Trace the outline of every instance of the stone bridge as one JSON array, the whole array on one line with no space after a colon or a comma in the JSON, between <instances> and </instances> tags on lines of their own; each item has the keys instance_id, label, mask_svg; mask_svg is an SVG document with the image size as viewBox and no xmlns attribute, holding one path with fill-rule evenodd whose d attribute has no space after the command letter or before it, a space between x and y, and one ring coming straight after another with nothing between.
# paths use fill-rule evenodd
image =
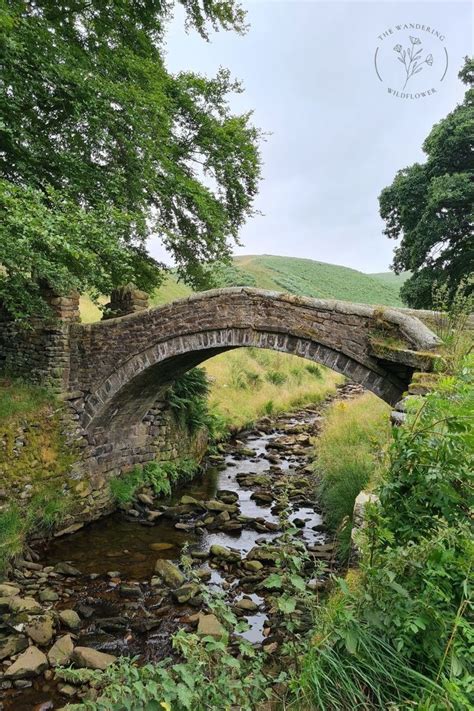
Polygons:
<instances>
[{"instance_id":1,"label":"stone bridge","mask_svg":"<svg viewBox=\"0 0 474 711\"><path fill-rule=\"evenodd\" d=\"M105 470L144 461L153 457L152 437L156 434L155 417L168 386L177 376L221 352L247 346L270 349L297 355L333 369L365 387L390 404L394 404L408 387L414 370L431 370L433 359L431 352L439 343L437 337L418 319L397 309L368 306L339 301L304 298L250 288L240 287L203 292L158 308L145 309L92 324L77 323L77 305L74 299L56 299L57 311L63 320L46 327L38 328L27 337L9 337L6 325L0 349L6 363L14 360L18 371L22 363L30 376L38 380L53 379L71 405L81 436L86 439L90 466Z\"/></svg>"}]
</instances>

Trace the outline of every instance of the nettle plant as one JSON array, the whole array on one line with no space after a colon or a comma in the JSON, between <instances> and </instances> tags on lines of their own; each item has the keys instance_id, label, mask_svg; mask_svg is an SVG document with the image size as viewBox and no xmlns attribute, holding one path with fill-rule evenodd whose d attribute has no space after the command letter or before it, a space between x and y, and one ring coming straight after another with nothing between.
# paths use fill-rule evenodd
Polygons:
<instances>
[{"instance_id":1,"label":"nettle plant","mask_svg":"<svg viewBox=\"0 0 474 711\"><path fill-rule=\"evenodd\" d=\"M367 527L369 555L365 570L364 594L358 602L361 616L417 668L444 685L461 709L470 707L466 700L474 691L472 672L472 652L474 636L469 620L472 610L472 566L474 554L470 516L473 502L472 475L474 470L473 443L474 382L471 357L457 376L448 378L438 386L439 391L428 395L407 426L395 430L388 475L380 491L380 507L369 510Z\"/></svg>"},{"instance_id":2,"label":"nettle plant","mask_svg":"<svg viewBox=\"0 0 474 711\"><path fill-rule=\"evenodd\" d=\"M219 618L224 630L220 640L208 635L203 637L181 630L173 636L173 646L180 660L177 664L168 658L156 664L138 665L138 660L123 658L104 671L61 669L56 673L70 683L89 683L99 694L95 700L85 700L79 705L68 706L72 710L109 711L113 709L120 711L193 711L197 709L223 709L238 708L242 711L253 711L258 703L270 698L272 685L283 680L282 675L272 679L264 670L265 654L256 650L248 640L234 636L245 627L233 614L224 600L209 593L206 597L208 607Z\"/></svg>"}]
</instances>

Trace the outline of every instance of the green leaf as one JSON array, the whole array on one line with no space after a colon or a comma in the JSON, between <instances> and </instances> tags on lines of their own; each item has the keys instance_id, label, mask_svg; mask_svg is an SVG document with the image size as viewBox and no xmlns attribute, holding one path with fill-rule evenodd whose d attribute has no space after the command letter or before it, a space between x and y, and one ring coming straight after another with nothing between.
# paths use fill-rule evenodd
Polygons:
<instances>
[{"instance_id":1,"label":"green leaf","mask_svg":"<svg viewBox=\"0 0 474 711\"><path fill-rule=\"evenodd\" d=\"M294 598L286 597L280 597L277 601L277 606L279 610L285 614L289 614L295 611L296 607L296 601Z\"/></svg>"},{"instance_id":2,"label":"green leaf","mask_svg":"<svg viewBox=\"0 0 474 711\"><path fill-rule=\"evenodd\" d=\"M281 589L283 584L283 580L282 576L276 573L273 573L265 579L263 583L265 587L272 589Z\"/></svg>"},{"instance_id":3,"label":"green leaf","mask_svg":"<svg viewBox=\"0 0 474 711\"><path fill-rule=\"evenodd\" d=\"M293 575L290 575L290 580L292 584L296 589L300 591L304 591L306 588L306 583L304 579L300 576L295 574L291 574Z\"/></svg>"}]
</instances>

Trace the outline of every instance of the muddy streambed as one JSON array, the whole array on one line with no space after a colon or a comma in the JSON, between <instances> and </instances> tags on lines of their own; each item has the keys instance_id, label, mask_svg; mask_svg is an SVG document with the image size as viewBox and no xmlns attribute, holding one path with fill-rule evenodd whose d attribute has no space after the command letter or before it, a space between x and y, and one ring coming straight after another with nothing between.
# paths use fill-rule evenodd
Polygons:
<instances>
[{"instance_id":1,"label":"muddy streambed","mask_svg":"<svg viewBox=\"0 0 474 711\"><path fill-rule=\"evenodd\" d=\"M315 492L315 478L310 465L313 450L310 442L319 432L324 406L308 408L272 419L263 418L255 429L242 433L226 445L223 454L208 457L201 475L179 489L169 500L154 500L150 491L143 491L135 505L89 525L70 536L55 539L30 562L15 571L11 582L19 587L22 594L38 599L45 612L52 611L56 636L70 634L75 647L86 647L117 656L124 655L138 657L142 661L157 661L172 654L170 636L181 627L194 631L199 621L197 613L206 611L196 578L209 587L223 592L236 613L247 621L250 629L242 635L276 656L282 639L269 613L270 603L262 583L275 561L265 557L265 544L272 541L276 552L281 532L279 514L280 491L284 488L289 498L290 516L315 563L325 561L327 571L314 580L315 587L322 588L333 563L333 554ZM59 709L70 700L77 701L85 690L56 681L50 668L40 677L6 682L0 678L0 708L17 711ZM192 560L195 582L167 580L174 575L160 560L179 565L183 549ZM346 385L338 390L340 400L360 393L359 386ZM63 610L72 610L78 615L76 627L66 625ZM53 645L54 637L42 649L46 652Z\"/></svg>"}]
</instances>

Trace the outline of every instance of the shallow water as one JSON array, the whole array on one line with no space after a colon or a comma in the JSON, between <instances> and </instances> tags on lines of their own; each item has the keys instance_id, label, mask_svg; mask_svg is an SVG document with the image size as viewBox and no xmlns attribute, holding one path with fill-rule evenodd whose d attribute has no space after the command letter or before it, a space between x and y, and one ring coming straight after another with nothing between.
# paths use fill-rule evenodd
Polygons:
<instances>
[{"instance_id":1,"label":"shallow water","mask_svg":"<svg viewBox=\"0 0 474 711\"><path fill-rule=\"evenodd\" d=\"M72 536L56 539L51 542L42 561L45 565L53 565L58 562L67 560L84 573L106 573L110 571L119 571L122 578L130 580L147 580L152 576L156 560L160 558L175 560L179 558L184 544L188 544L194 550L207 551L213 543L236 549L244 555L256 544L257 539L269 540L279 534L265 533L244 529L237 534L220 531L211 532L205 531L201 537L192 532L177 530L173 520L161 519L152 527L144 526L135 521L127 520L121 513L115 513L89 525ZM232 452L226 456L224 468L208 466L203 474L180 488L166 503L172 505L179 503L180 498L186 494L203 501L215 498L217 490L224 489L238 493L241 515L277 523L279 517L271 513L271 506L260 505L250 498L254 490L243 488L236 479L240 473L265 474L271 469L268 460L264 458L272 441L283 435L283 431L277 430L270 434L242 436L238 439L255 452L255 456L239 460ZM302 507L294 510L289 519L302 518L307 522L302 535L310 544L324 541L324 534L313 531L312 527L322 523L322 517L310 507ZM277 467L287 474L301 466L301 457L281 456ZM287 420L288 424L311 423L314 419L314 413L297 419L293 417ZM149 548L152 543L172 543L172 548L160 552Z\"/></svg>"},{"instance_id":2,"label":"shallow water","mask_svg":"<svg viewBox=\"0 0 474 711\"><path fill-rule=\"evenodd\" d=\"M260 532L248 527L237 533L202 529L202 534L176 529L174 520L161 518L152 526L129 519L121 513L116 513L88 525L70 536L52 540L42 555L41 563L47 566L66 560L82 572L82 576L67 581L55 609L76 608L83 621L76 643L119 655L137 656L144 661L156 661L172 653L170 641L172 634L179 628L187 625L188 617L198 611L187 604L181 605L170 600L167 592L150 584L158 557L178 561L185 545L191 551L208 551L211 545L216 544L237 550L244 557L255 545L279 536L282 532ZM214 499L218 491L224 489L238 494L240 515L278 524L278 516L270 509L275 504L260 505L250 496L259 487L245 488L237 479L243 473L261 475L272 473L272 488L278 488L278 475L303 479L310 454L308 447L292 448L299 433L314 435L318 430L320 414L308 408L294 415L278 417L276 430L266 433L254 431L243 433L228 446L224 462L218 466L207 465L203 474L180 488L169 500L158 502L167 506L178 504L184 493L202 501ZM209 587L224 592L231 606L245 594L259 606L257 610L245 615L249 628L242 636L256 645L264 640L267 618L265 598L245 585L245 577L240 579L214 561L204 559L198 566L211 572ZM9 694L4 709L19 711L41 707L42 702L51 702L44 708L57 709L67 702L57 694L54 684L36 680L33 688ZM298 506L290 506L290 519L298 518L305 522L299 533L308 544L323 543L327 534L321 531L322 518L316 509L318 503L304 500L312 493L304 490L301 497L305 502ZM139 583L139 595L130 597L121 595L120 584ZM166 550L153 551L152 544L170 544ZM253 451L242 456L242 448Z\"/></svg>"}]
</instances>

